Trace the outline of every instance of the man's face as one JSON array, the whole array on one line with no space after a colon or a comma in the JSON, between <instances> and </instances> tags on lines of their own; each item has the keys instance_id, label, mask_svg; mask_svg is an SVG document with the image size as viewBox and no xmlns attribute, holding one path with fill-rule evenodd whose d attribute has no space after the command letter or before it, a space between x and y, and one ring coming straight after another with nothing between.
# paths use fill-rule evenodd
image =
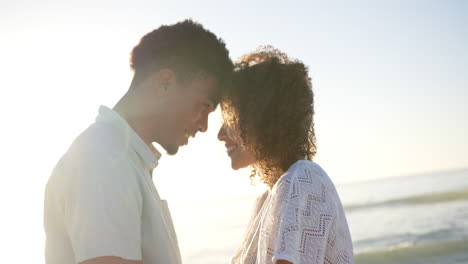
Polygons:
<instances>
[{"instance_id":1,"label":"man's face","mask_svg":"<svg viewBox=\"0 0 468 264\"><path fill-rule=\"evenodd\" d=\"M218 80L211 76L205 76L201 77L196 77L184 83L176 81L171 82L170 92L165 100L166 103L164 127L160 127L161 131L159 143L171 155L176 154L180 146L188 144L188 139L195 136L196 132L205 132L208 128L208 115L216 109L219 96Z\"/></svg>"}]
</instances>

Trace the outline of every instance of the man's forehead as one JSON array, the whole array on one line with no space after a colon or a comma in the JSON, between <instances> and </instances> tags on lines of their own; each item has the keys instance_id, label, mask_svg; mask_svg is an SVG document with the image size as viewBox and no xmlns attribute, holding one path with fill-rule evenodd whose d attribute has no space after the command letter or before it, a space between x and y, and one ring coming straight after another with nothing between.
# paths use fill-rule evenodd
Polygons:
<instances>
[{"instance_id":1,"label":"man's forehead","mask_svg":"<svg viewBox=\"0 0 468 264\"><path fill-rule=\"evenodd\" d=\"M204 76L200 76L193 79L192 84L196 90L198 92L205 96L210 100L216 105L219 101L221 94L221 89L219 81L213 76L208 75L202 75Z\"/></svg>"}]
</instances>

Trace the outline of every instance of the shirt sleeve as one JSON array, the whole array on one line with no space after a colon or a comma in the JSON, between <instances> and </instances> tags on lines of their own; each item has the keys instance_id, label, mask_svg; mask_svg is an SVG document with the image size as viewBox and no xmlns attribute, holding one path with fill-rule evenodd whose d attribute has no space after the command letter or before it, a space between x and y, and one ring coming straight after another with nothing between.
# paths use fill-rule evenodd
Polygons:
<instances>
[{"instance_id":1,"label":"shirt sleeve","mask_svg":"<svg viewBox=\"0 0 468 264\"><path fill-rule=\"evenodd\" d=\"M104 158L99 160L93 160L89 159L84 162L80 162L80 166L76 166L76 171L71 173L69 189L65 196L65 210L64 215L66 227L75 256L75 261L80 262L101 256L115 256L130 260L141 260L141 230L142 198L134 174L135 174L127 160L120 158Z\"/></svg>"},{"instance_id":2,"label":"shirt sleeve","mask_svg":"<svg viewBox=\"0 0 468 264\"><path fill-rule=\"evenodd\" d=\"M273 263L281 259L286 260L295 264L316 263L322 263L324 259L328 236L334 216L334 210L333 203L327 199L327 190L326 186L318 181L311 180L316 177L309 171L298 169L279 186L275 195L271 209L271 215L275 218L270 221L272 240L271 250Z\"/></svg>"}]
</instances>

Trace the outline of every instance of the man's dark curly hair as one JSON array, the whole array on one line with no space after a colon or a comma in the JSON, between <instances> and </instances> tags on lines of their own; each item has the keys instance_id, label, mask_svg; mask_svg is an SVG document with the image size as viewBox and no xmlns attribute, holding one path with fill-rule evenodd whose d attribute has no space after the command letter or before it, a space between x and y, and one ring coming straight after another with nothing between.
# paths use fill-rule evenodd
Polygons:
<instances>
[{"instance_id":1,"label":"man's dark curly hair","mask_svg":"<svg viewBox=\"0 0 468 264\"><path fill-rule=\"evenodd\" d=\"M135 74L134 78L134 82L141 82L155 72L163 68L169 68L173 70L181 81L186 81L200 74L204 75L209 74L214 76L219 82L223 83L232 72L234 66L230 58L224 42L214 34L206 29L200 24L189 19L172 25L164 25L142 37L138 45L135 46L131 54L130 65Z\"/></svg>"},{"instance_id":2,"label":"man's dark curly hair","mask_svg":"<svg viewBox=\"0 0 468 264\"><path fill-rule=\"evenodd\" d=\"M313 118L314 112L313 93L307 67L301 62L297 60L291 60L283 53L271 46L262 46L255 52L245 55L237 62L231 85L221 103L224 122L239 129L241 133L241 143L244 148L249 148L255 152L256 161L252 168L251 178L258 175L262 181L271 187L275 184L280 176L296 161L302 159L312 160L316 152L316 143Z\"/></svg>"}]
</instances>

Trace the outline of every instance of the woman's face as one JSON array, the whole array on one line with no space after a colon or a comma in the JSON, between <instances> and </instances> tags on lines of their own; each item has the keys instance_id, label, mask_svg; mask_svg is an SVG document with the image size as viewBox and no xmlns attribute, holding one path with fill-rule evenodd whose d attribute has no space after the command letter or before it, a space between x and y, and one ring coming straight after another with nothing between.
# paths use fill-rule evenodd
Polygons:
<instances>
[{"instance_id":1,"label":"woman's face","mask_svg":"<svg viewBox=\"0 0 468 264\"><path fill-rule=\"evenodd\" d=\"M255 161L255 153L250 148L246 148L242 146L240 134L240 130L236 128L230 126L224 125L220 129L218 135L218 140L225 142L226 147L228 156L231 158L231 167L236 170L247 167L247 166L252 165Z\"/></svg>"}]
</instances>

